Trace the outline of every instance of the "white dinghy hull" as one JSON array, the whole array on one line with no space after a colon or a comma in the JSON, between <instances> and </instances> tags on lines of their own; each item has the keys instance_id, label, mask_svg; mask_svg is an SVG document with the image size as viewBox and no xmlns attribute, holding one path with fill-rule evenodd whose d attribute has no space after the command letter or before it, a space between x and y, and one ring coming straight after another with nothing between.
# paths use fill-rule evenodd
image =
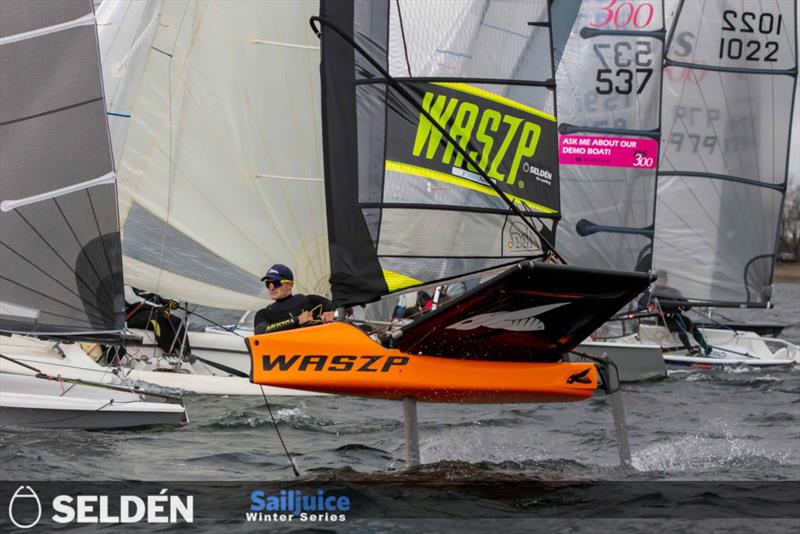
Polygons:
<instances>
[{"instance_id":1,"label":"white dinghy hull","mask_svg":"<svg viewBox=\"0 0 800 534\"><path fill-rule=\"evenodd\" d=\"M716 329L699 329L712 351L707 356L701 353L689 354L687 350L681 349L682 344L677 333L669 332L664 326L639 325L639 338L642 342L655 343L668 348L678 348L664 352L664 362L671 367L720 368L732 366L744 366L757 368L774 367L787 367L800 363L800 347L780 339L763 337L751 332Z\"/></svg>"},{"instance_id":2,"label":"white dinghy hull","mask_svg":"<svg viewBox=\"0 0 800 534\"><path fill-rule=\"evenodd\" d=\"M661 348L658 344L632 343L623 343L592 341L586 340L578 346L577 350L595 356L607 355L610 360L616 365L619 373L620 382L634 382L667 377L667 372ZM583 361L580 356L570 354L570 361Z\"/></svg>"},{"instance_id":3,"label":"white dinghy hull","mask_svg":"<svg viewBox=\"0 0 800 534\"><path fill-rule=\"evenodd\" d=\"M206 395L261 396L263 391L266 395L292 396L319 395L315 393L252 384L245 378L184 373L103 367L91 359L76 343L62 344L55 351L53 342L18 336L4 337L0 338L0 349L8 356L19 362L51 375L67 378L109 384L123 384L128 383L146 388L151 385L170 390ZM5 360L0 360L0 370L20 374L33 374L35 372Z\"/></svg>"},{"instance_id":4,"label":"white dinghy hull","mask_svg":"<svg viewBox=\"0 0 800 534\"><path fill-rule=\"evenodd\" d=\"M93 385L55 380L30 376L1 373L0 378L0 426L22 426L40 428L84 429L91 430L132 428L159 425L175 425L189 422L183 405L164 398Z\"/></svg>"}]
</instances>

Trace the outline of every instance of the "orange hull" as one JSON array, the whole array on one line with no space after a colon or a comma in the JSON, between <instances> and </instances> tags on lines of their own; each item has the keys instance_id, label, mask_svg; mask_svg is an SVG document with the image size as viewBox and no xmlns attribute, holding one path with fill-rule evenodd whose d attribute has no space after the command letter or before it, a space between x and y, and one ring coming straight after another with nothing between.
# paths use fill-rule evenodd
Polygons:
<instances>
[{"instance_id":1,"label":"orange hull","mask_svg":"<svg viewBox=\"0 0 800 534\"><path fill-rule=\"evenodd\" d=\"M473 403L538 403L575 401L590 397L597 387L597 372L593 363L532 363L468 360L408 354L381 346L353 325L336 322L328 324L250 337L247 341L251 356L251 382L258 384L328 393L387 399L410 397L423 401Z\"/></svg>"}]
</instances>

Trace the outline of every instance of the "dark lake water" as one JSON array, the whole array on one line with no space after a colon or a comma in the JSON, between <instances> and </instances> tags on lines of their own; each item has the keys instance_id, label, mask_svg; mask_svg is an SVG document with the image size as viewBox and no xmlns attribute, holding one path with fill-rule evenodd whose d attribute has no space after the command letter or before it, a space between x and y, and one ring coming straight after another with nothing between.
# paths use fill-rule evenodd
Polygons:
<instances>
[{"instance_id":1,"label":"dark lake water","mask_svg":"<svg viewBox=\"0 0 800 534\"><path fill-rule=\"evenodd\" d=\"M414 480L420 477L447 480L622 480L774 481L800 479L800 366L784 371L679 371L662 380L625 385L624 398L633 458L633 469L620 469L608 402L602 393L585 402L547 405L419 405L422 469L405 474L402 410L400 403L339 397L271 398L272 410L304 480L345 479ZM0 429L0 463L4 480L286 480L294 478L261 398L227 398L191 395L184 398L192 422L180 428L118 432ZM753 320L789 323L783 337L800 343L800 285L779 284L776 289L776 309L757 312L734 310L723 313L739 319L746 312ZM780 522L771 526L780 531L786 526Z\"/></svg>"}]
</instances>

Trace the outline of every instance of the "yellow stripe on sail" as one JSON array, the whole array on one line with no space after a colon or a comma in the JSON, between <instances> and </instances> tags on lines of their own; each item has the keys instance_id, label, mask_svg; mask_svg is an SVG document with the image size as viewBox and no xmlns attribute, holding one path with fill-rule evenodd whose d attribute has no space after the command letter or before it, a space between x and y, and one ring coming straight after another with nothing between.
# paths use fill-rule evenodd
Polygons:
<instances>
[{"instance_id":1,"label":"yellow stripe on sail","mask_svg":"<svg viewBox=\"0 0 800 534\"><path fill-rule=\"evenodd\" d=\"M439 181L466 188L499 198L498 192L486 185L479 184L473 181L422 167L390 160L386 160L385 165L386 170L399 172ZM544 213L557 213L557 210L552 209L511 194L506 193L507 197L514 202L518 202L527 206L534 210Z\"/></svg>"},{"instance_id":2,"label":"yellow stripe on sail","mask_svg":"<svg viewBox=\"0 0 800 534\"><path fill-rule=\"evenodd\" d=\"M414 278L398 273L384 269L383 270L383 275L389 290L391 292L410 287L421 285L423 282Z\"/></svg>"},{"instance_id":3,"label":"yellow stripe on sail","mask_svg":"<svg viewBox=\"0 0 800 534\"><path fill-rule=\"evenodd\" d=\"M433 85L437 85L461 92L477 96L484 99L492 101L526 112L556 123L556 118L552 115L537 109L508 98L496 94L465 83L437 82L433 82Z\"/></svg>"}]
</instances>

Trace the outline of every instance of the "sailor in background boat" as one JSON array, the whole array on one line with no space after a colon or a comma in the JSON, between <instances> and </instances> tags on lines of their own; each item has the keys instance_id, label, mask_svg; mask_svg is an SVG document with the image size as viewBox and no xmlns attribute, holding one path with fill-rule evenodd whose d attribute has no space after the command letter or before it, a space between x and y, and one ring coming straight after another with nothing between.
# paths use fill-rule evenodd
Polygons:
<instances>
[{"instance_id":1,"label":"sailor in background boat","mask_svg":"<svg viewBox=\"0 0 800 534\"><path fill-rule=\"evenodd\" d=\"M660 314L669 332L677 332L680 339L684 346L690 354L696 352L697 348L691 345L687 333L691 333L706 355L711 352L711 348L706 342L705 338L694 323L681 312L690 310L690 306L679 290L667 285L668 279L667 271L658 270L654 287L643 293L639 300L639 308Z\"/></svg>"},{"instance_id":2,"label":"sailor in background boat","mask_svg":"<svg viewBox=\"0 0 800 534\"><path fill-rule=\"evenodd\" d=\"M257 312L254 321L254 331L256 335L290 329L318 322L331 322L334 318L332 303L326 298L316 295L292 294L294 279L293 273L288 266L280 264L275 264L270 267L261 279L265 284L273 303Z\"/></svg>"},{"instance_id":3,"label":"sailor in background boat","mask_svg":"<svg viewBox=\"0 0 800 534\"><path fill-rule=\"evenodd\" d=\"M154 293L144 292L126 285L124 289L124 296L126 304L126 323L128 328L136 328L154 331L157 344L165 353L186 355L191 353L188 337L185 334L185 320L171 313L179 307L179 302L171 299L165 299Z\"/></svg>"}]
</instances>

